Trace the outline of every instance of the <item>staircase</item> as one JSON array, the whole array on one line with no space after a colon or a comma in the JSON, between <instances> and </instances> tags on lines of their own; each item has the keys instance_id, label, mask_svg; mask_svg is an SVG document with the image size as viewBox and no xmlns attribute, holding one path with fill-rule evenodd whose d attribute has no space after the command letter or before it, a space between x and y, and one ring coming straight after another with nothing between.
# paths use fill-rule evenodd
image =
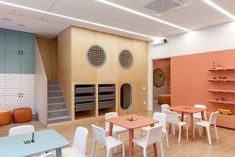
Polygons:
<instances>
[{"instance_id":1,"label":"staircase","mask_svg":"<svg viewBox=\"0 0 235 157\"><path fill-rule=\"evenodd\" d=\"M52 80L48 81L48 124L56 123L61 122L67 121L71 120L69 113L69 112L66 105L64 101L64 98L61 91L57 80Z\"/></svg>"}]
</instances>

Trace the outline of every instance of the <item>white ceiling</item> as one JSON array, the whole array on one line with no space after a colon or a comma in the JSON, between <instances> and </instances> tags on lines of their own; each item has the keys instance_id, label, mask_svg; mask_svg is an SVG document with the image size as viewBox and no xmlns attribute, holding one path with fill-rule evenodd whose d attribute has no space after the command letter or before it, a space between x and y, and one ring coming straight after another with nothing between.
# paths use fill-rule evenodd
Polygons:
<instances>
[{"instance_id":1,"label":"white ceiling","mask_svg":"<svg viewBox=\"0 0 235 157\"><path fill-rule=\"evenodd\" d=\"M151 36L155 36L158 37L175 35L180 33L184 33L184 31L157 22L149 19L132 14L92 0L4 0L8 2L21 5L64 15L99 23L135 32ZM95 26L48 15L33 12L2 5L0 3L0 28L4 28L36 33L41 36L49 37L53 38L54 37L71 25L93 29L125 36L139 39L148 40L147 38L139 36L112 30ZM168 11L162 14L156 14L136 4L142 0L108 0L118 4L156 17L192 30L198 29L232 21L231 19L219 12L211 8L200 0L186 0L191 2L188 5L179 7ZM234 15L235 15L235 0L212 0L216 3ZM13 19L11 21L7 20L3 20L3 18ZM23 25L25 26L18 26Z\"/></svg>"}]
</instances>

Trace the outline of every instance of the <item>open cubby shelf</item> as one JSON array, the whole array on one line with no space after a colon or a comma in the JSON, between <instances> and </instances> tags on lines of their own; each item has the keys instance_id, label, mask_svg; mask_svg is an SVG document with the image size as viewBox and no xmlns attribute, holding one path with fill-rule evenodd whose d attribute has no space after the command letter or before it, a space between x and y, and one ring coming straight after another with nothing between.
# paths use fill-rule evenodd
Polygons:
<instances>
[{"instance_id":1,"label":"open cubby shelf","mask_svg":"<svg viewBox=\"0 0 235 157\"><path fill-rule=\"evenodd\" d=\"M75 85L75 119L82 117L95 116L96 104L95 85L89 84L90 85L86 84L87 85Z\"/></svg>"},{"instance_id":2,"label":"open cubby shelf","mask_svg":"<svg viewBox=\"0 0 235 157\"><path fill-rule=\"evenodd\" d=\"M208 92L219 93L228 93L235 94L235 90L228 90L214 89L209 89Z\"/></svg>"},{"instance_id":3,"label":"open cubby shelf","mask_svg":"<svg viewBox=\"0 0 235 157\"><path fill-rule=\"evenodd\" d=\"M98 101L99 114L100 116L102 110L102 113L105 113L105 111L114 111L115 109L116 98L115 89L115 85L113 84L99 84L98 87Z\"/></svg>"}]
</instances>

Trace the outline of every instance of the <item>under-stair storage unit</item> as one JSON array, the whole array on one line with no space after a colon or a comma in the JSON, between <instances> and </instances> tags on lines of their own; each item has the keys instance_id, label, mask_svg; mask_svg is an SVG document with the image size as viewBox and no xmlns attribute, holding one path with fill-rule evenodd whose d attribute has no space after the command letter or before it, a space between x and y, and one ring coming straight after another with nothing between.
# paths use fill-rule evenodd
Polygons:
<instances>
[{"instance_id":1,"label":"under-stair storage unit","mask_svg":"<svg viewBox=\"0 0 235 157\"><path fill-rule=\"evenodd\" d=\"M80 85L75 85L75 119L78 119L84 117L95 116L96 104L96 89L94 84L82 84Z\"/></svg>"},{"instance_id":2,"label":"under-stair storage unit","mask_svg":"<svg viewBox=\"0 0 235 157\"><path fill-rule=\"evenodd\" d=\"M115 111L116 98L115 91L115 84L99 84L98 87L98 101L99 115L102 115L108 112Z\"/></svg>"}]
</instances>

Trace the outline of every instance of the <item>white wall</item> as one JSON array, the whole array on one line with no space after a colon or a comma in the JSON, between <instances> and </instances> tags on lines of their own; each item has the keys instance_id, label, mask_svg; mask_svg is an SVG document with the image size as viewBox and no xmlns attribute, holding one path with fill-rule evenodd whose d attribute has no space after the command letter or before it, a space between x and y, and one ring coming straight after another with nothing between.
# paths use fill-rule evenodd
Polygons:
<instances>
[{"instance_id":1,"label":"white wall","mask_svg":"<svg viewBox=\"0 0 235 157\"><path fill-rule=\"evenodd\" d=\"M43 64L37 42L35 42L36 51L35 52L35 104L37 109L38 115L38 120L45 126L47 126L47 87L47 79L45 69L43 65Z\"/></svg>"},{"instance_id":2,"label":"white wall","mask_svg":"<svg viewBox=\"0 0 235 157\"><path fill-rule=\"evenodd\" d=\"M219 50L230 49L234 49L235 47L235 22L231 22L229 23L223 24L191 32L179 35L174 36L167 38L168 42L168 43L162 45L156 46L152 46L151 42L149 43L148 56L148 103L149 101L148 108L150 110L152 110L153 98L153 86L152 79L153 75L152 74L153 68L152 63L152 59L167 58L169 57L183 55L199 53L208 52Z\"/></svg>"}]
</instances>

